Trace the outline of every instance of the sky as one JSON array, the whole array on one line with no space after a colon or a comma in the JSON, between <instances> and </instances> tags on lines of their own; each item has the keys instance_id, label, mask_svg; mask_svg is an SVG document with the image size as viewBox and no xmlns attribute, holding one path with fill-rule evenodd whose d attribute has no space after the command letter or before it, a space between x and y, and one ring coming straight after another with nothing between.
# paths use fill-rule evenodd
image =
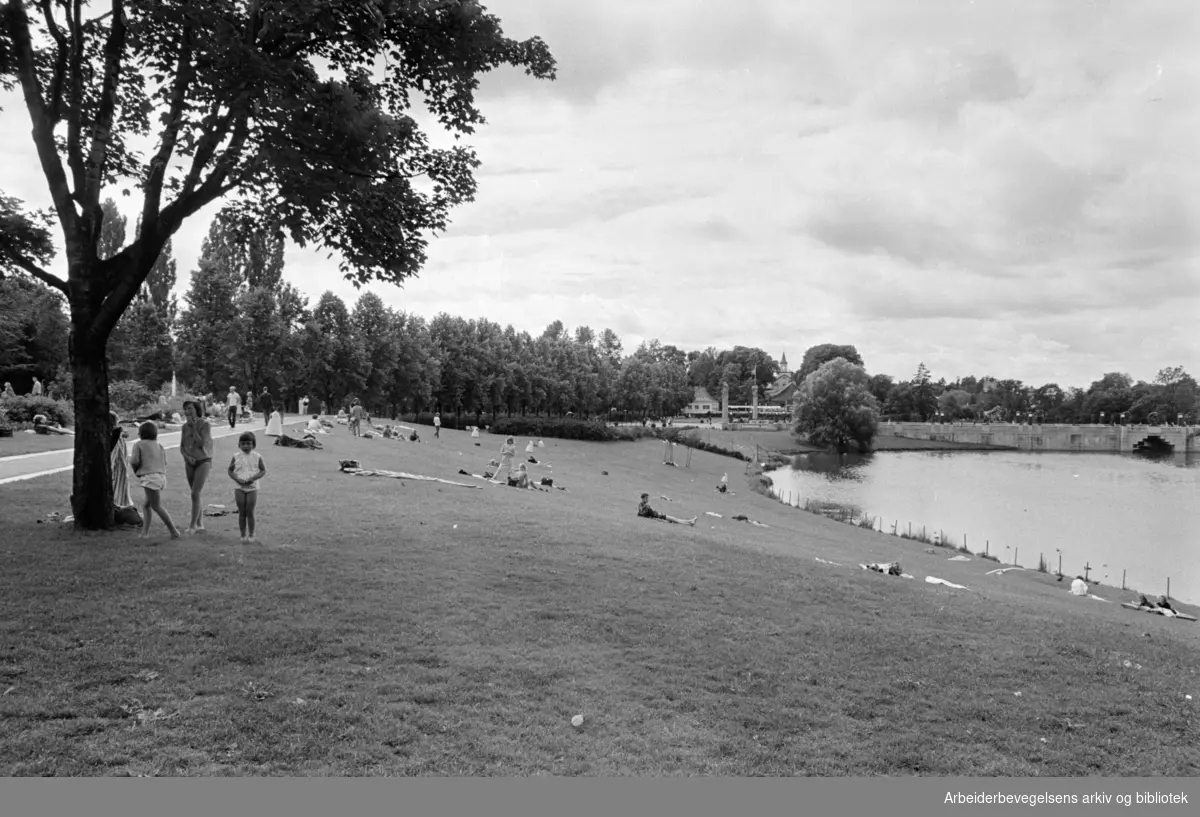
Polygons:
<instances>
[{"instance_id":1,"label":"sky","mask_svg":"<svg viewBox=\"0 0 1200 817\"><path fill-rule=\"evenodd\" d=\"M482 161L476 200L456 210L450 228L432 241L424 271L403 286L370 286L390 307L431 318L440 312L493 321L538 335L551 322L617 331L628 353L650 338L688 350L757 346L796 369L806 349L821 342L856 345L869 372L909 379L923 361L935 379L975 375L1083 387L1112 370L1150 381L1159 369L1177 364L1200 376L1200 253L1200 48L1200 7L1180 0L741 0L610 0L604 3L565 3L560 0L490 0L509 37L542 36L559 62L557 82L540 82L508 68L485 76L477 100L489 123L467 140ZM0 189L43 207L49 199L29 140L29 120L18 97L0 93ZM327 289L351 303L360 295L322 251L288 248L285 276L314 302ZM173 242L183 291L216 205L187 222Z\"/></svg>"}]
</instances>

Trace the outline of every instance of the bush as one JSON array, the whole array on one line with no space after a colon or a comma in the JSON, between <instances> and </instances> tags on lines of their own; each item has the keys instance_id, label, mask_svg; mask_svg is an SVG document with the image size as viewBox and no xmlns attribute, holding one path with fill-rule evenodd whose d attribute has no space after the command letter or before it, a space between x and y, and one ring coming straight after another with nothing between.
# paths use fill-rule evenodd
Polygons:
<instances>
[{"instance_id":1,"label":"bush","mask_svg":"<svg viewBox=\"0 0 1200 817\"><path fill-rule=\"evenodd\" d=\"M751 461L752 457L738 450L725 448L702 440L694 430L670 427L656 431L656 435L663 439L693 448L746 461Z\"/></svg>"},{"instance_id":2,"label":"bush","mask_svg":"<svg viewBox=\"0 0 1200 817\"><path fill-rule=\"evenodd\" d=\"M33 417L38 414L44 414L50 423L68 427L74 424L73 406L66 400L55 400L45 396L19 396L0 400L0 406L11 424L21 424L32 423Z\"/></svg>"},{"instance_id":3,"label":"bush","mask_svg":"<svg viewBox=\"0 0 1200 817\"><path fill-rule=\"evenodd\" d=\"M121 380L109 384L109 400L111 407L120 412L130 412L146 404L153 402L156 398L155 394L141 382L134 380Z\"/></svg>"},{"instance_id":4,"label":"bush","mask_svg":"<svg viewBox=\"0 0 1200 817\"><path fill-rule=\"evenodd\" d=\"M491 425L490 432L496 435L530 437L547 437L565 439L593 441L611 441L623 438L615 434L615 430L600 421L515 416L499 418Z\"/></svg>"}]
</instances>

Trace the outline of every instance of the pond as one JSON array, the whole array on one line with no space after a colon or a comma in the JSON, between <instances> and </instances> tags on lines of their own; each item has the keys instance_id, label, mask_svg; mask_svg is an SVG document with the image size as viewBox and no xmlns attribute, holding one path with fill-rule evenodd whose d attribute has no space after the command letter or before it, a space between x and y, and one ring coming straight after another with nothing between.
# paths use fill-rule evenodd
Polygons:
<instances>
[{"instance_id":1,"label":"pond","mask_svg":"<svg viewBox=\"0 0 1200 817\"><path fill-rule=\"evenodd\" d=\"M808 503L846 509L855 516L870 515L885 532L925 531L927 535L944 532L946 540L976 552L987 550L1004 562L1035 568L1042 557L1052 573L1060 567L1068 575L1084 574L1107 585L1127 586L1149 594L1165 594L1169 578L1172 598L1200 604L1200 455L1159 456L1011 451L934 451L930 452L881 452L867 455L805 454L795 456L793 466L770 472L776 494L795 505Z\"/></svg>"}]
</instances>

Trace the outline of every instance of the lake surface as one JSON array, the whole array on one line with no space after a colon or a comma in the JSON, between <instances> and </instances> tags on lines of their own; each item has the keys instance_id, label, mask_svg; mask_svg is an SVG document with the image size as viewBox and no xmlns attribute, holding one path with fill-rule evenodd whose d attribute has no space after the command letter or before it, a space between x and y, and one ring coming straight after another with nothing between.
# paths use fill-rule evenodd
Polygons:
<instances>
[{"instance_id":1,"label":"lake surface","mask_svg":"<svg viewBox=\"0 0 1200 817\"><path fill-rule=\"evenodd\" d=\"M806 454L795 457L794 467L770 472L776 494L800 506L807 500L844 507L879 518L886 533L898 522L900 530L944 531L947 539L976 553L987 549L1006 563L1016 560L1027 568L1037 568L1040 553L1052 572L1058 569L1060 552L1065 575L1082 574L1089 563L1091 579L1120 587L1124 570L1126 586L1157 596L1166 592L1168 576L1172 598L1200 604L1200 455L1171 455L1155 458L1136 455L1088 453L923 451L919 452L883 452L867 455Z\"/></svg>"}]
</instances>

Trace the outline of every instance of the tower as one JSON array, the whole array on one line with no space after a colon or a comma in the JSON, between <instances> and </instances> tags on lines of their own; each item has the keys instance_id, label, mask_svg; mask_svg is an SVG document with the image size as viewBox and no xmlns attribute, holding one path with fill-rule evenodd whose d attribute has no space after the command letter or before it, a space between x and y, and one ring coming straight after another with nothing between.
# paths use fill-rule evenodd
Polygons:
<instances>
[{"instance_id":1,"label":"tower","mask_svg":"<svg viewBox=\"0 0 1200 817\"><path fill-rule=\"evenodd\" d=\"M790 374L790 370L789 370L786 356L786 352L784 351L781 357L780 364L781 369L781 373L786 374Z\"/></svg>"}]
</instances>

